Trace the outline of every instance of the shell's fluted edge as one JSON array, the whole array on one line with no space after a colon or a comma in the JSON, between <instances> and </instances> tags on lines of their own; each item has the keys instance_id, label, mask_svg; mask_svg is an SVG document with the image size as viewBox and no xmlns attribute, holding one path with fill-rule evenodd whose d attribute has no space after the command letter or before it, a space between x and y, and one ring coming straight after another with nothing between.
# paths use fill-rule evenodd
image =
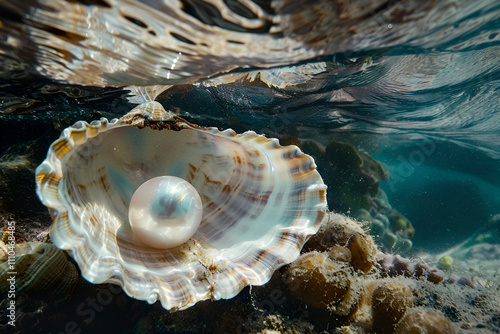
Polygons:
<instances>
[{"instance_id":1,"label":"shell's fluted edge","mask_svg":"<svg viewBox=\"0 0 500 334\"><path fill-rule=\"evenodd\" d=\"M94 121L90 124L83 121L78 121L71 127L64 130L59 139L52 143L46 159L36 170L36 185L37 183L36 193L40 199L48 208L53 217L58 216L60 212L67 211L67 208L63 206L58 196L58 188L59 182L63 176L61 161L73 148L90 138L97 136L100 132L108 129L110 125L117 123L117 120L112 120L110 124L106 118L102 118L98 121Z\"/></svg>"},{"instance_id":2,"label":"shell's fluted edge","mask_svg":"<svg viewBox=\"0 0 500 334\"><path fill-rule=\"evenodd\" d=\"M104 119L90 123L80 122L64 130L60 138L53 143L44 162L36 170L37 193L43 204L48 207L54 221L50 233L53 244L68 251L79 265L84 277L92 283L114 283L122 286L129 296L152 303L159 299L166 309L175 310L184 309L203 299L232 298L247 285L262 285L269 280L276 269L296 259L305 241L318 230L326 211L326 188L315 168L314 160L294 146L281 147L276 139L269 139L250 131L239 135L231 130L198 127L176 117L164 122L148 118L139 111L131 119L129 115L119 120L108 121ZM162 251L139 245L131 233L126 214L129 199L127 194L140 182L165 170L179 175L195 186L204 200L204 217L199 231L186 243L172 250ZM166 153L166 149L153 149L161 140L165 147L170 141L181 140L180 148L172 147L172 152ZM160 162L156 168L153 161L160 160L167 154L176 162L166 168ZM188 171L179 174L177 165L181 163ZM174 137L174 133L182 133L183 137Z\"/></svg>"}]
</instances>

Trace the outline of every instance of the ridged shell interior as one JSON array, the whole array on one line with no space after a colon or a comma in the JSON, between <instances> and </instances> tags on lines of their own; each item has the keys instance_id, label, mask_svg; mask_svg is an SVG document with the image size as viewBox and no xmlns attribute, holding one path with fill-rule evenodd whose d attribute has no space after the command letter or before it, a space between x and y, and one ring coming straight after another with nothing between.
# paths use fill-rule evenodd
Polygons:
<instances>
[{"instance_id":1,"label":"ridged shell interior","mask_svg":"<svg viewBox=\"0 0 500 334\"><path fill-rule=\"evenodd\" d=\"M51 212L54 222L50 233L53 243L59 247L68 250L78 263L85 278L94 283L110 282L120 284L129 296L152 303L159 299L166 309L184 309L203 299L232 298L247 285L261 285L268 281L277 268L296 259L304 242L317 231L326 209L325 186L315 167L314 161L294 146L281 147L275 139L268 139L253 132L237 134L230 130L221 132L214 128L202 129L187 125L180 131L166 129L154 130L148 127L141 129L118 120L102 119L91 123L79 122L64 131L59 139L52 144L46 159L38 168L36 174L38 196ZM201 195L204 210L201 225L191 240L176 248L164 250L150 248L135 240L128 221L128 205L135 190L145 181L162 174L180 177L191 183Z\"/></svg>"}]
</instances>

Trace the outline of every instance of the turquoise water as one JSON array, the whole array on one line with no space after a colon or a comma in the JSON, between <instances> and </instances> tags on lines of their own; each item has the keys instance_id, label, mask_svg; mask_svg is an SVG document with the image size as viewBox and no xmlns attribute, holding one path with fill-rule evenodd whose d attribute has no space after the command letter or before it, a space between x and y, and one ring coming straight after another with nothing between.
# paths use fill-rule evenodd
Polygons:
<instances>
[{"instance_id":1,"label":"turquoise water","mask_svg":"<svg viewBox=\"0 0 500 334\"><path fill-rule=\"evenodd\" d=\"M500 150L498 139L500 135L499 93L500 65L495 55L500 53L498 46L489 46L476 51L464 52L433 52L410 55L392 55L396 50L384 51L389 55L370 57L370 51L356 59L344 59L332 65L328 72L319 74L300 86L282 90L236 83L213 87L201 87L160 101L168 108L179 108L179 114L191 121L224 128L229 126L239 132L250 129L286 139L291 137L314 140L326 145L332 140L347 142L368 153L383 163L391 178L380 183L393 206L409 218L416 228L414 243L416 247L442 251L463 241L480 227L488 224L489 219L499 212L500 204ZM489 55L478 62L479 55ZM468 60L475 65L465 67ZM366 70L360 64L369 64ZM339 55L330 58L339 60Z\"/></svg>"}]
</instances>

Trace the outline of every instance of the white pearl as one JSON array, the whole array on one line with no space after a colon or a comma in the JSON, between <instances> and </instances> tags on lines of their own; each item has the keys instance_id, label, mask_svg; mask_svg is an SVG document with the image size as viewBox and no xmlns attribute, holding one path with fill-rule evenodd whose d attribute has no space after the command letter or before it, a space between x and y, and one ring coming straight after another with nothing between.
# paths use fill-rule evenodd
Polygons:
<instances>
[{"instance_id":1,"label":"white pearl","mask_svg":"<svg viewBox=\"0 0 500 334\"><path fill-rule=\"evenodd\" d=\"M156 248L164 249L176 247L187 241L197 230L201 221L203 208L201 199L195 188L188 182L180 178L172 176L161 176L149 180L142 184L135 192L130 202L129 209L129 221L135 237L144 244Z\"/></svg>"}]
</instances>

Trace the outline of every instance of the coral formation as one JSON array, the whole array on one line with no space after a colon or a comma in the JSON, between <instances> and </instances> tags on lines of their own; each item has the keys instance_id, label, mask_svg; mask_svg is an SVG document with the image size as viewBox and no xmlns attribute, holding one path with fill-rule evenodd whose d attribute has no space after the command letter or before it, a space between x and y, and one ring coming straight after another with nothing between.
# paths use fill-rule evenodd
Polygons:
<instances>
[{"instance_id":1,"label":"coral formation","mask_svg":"<svg viewBox=\"0 0 500 334\"><path fill-rule=\"evenodd\" d=\"M304 150L311 153L318 162L318 171L324 176L324 180L329 188L327 196L330 209L349 215L360 221L365 221L369 223L370 233L382 246L385 251L396 251L402 253L409 251L412 246L411 239L415 231L410 221L403 215L391 207L383 190L379 188L379 183L389 178L388 174L380 163L365 152L356 150L351 144L335 141L330 142L324 149L314 141L306 141L303 145Z\"/></svg>"},{"instance_id":2,"label":"coral formation","mask_svg":"<svg viewBox=\"0 0 500 334\"><path fill-rule=\"evenodd\" d=\"M327 180L331 184L333 189L329 194L330 198L338 200L331 201L338 205L333 207L342 211L363 209L368 210L375 205L371 199L376 196L378 192L378 182L388 179L388 175L381 164L364 152L358 152L352 145L345 143L333 141L325 149L323 159L327 162L324 167L328 169L329 173L322 175L333 175L332 180Z\"/></svg>"},{"instance_id":3,"label":"coral formation","mask_svg":"<svg viewBox=\"0 0 500 334\"><path fill-rule=\"evenodd\" d=\"M372 238L366 233L361 224L341 214L330 213L325 220L324 220L317 233L310 238L304 246L304 251L314 250L321 251L327 250L334 246L346 246L353 235L360 234L366 237L369 242L374 244ZM372 250L371 246L368 250Z\"/></svg>"}]
</instances>

